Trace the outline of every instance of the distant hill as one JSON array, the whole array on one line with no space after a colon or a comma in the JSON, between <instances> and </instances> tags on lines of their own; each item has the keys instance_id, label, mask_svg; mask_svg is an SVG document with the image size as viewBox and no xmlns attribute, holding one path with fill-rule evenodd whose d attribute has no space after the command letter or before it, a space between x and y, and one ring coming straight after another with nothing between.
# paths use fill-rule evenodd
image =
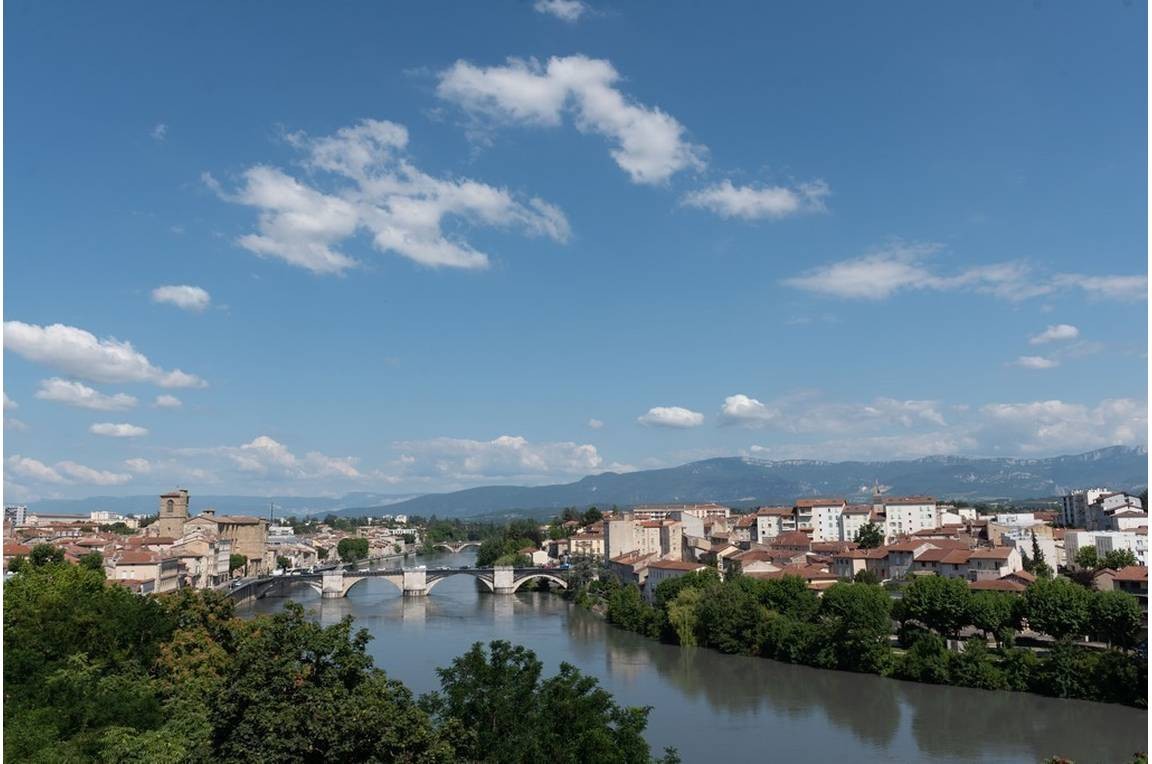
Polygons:
<instances>
[{"instance_id":1,"label":"distant hill","mask_svg":"<svg viewBox=\"0 0 1152 764\"><path fill-rule=\"evenodd\" d=\"M944 457L878 462L770 461L736 457L707 459L673 468L589 476L572 483L531 487L513 486L487 486L440 494L430 494L383 506L363 506L343 508L337 514L359 516L402 513L425 516L462 517L519 510L527 512L571 506L624 506L642 503L715 501L732 505L789 504L798 497L823 495L864 498L876 480L894 495L925 494L943 498L989 501L1055 497L1070 489L1097 486L1139 491L1147 486L1148 463L1145 449L1117 446L1080 454L1039 459Z\"/></svg>"},{"instance_id":2,"label":"distant hill","mask_svg":"<svg viewBox=\"0 0 1152 764\"><path fill-rule=\"evenodd\" d=\"M380 510L389 504L414 498L415 494L350 493L338 498L326 497L280 497L229 495L199 495L192 491L191 501L193 514L211 506L223 514L254 514L267 517L270 502L274 503L276 517L299 516L332 512L352 507L372 506L374 510ZM154 514L158 508L158 494L113 497L103 496L65 500L41 500L29 503L31 511L53 514L87 515L91 511L106 510L123 514Z\"/></svg>"}]
</instances>

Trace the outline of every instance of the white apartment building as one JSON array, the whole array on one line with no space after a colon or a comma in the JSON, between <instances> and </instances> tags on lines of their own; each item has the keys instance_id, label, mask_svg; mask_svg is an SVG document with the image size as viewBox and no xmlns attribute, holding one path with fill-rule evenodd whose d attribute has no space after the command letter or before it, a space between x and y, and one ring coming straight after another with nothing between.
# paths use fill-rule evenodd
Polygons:
<instances>
[{"instance_id":1,"label":"white apartment building","mask_svg":"<svg viewBox=\"0 0 1152 764\"><path fill-rule=\"evenodd\" d=\"M1111 551L1125 549L1132 551L1140 565L1147 566L1147 534L1133 531L1073 531L1065 534L1065 549L1068 562L1073 564L1079 549L1089 546L1095 547L1098 555L1102 557Z\"/></svg>"},{"instance_id":2,"label":"white apartment building","mask_svg":"<svg viewBox=\"0 0 1152 764\"><path fill-rule=\"evenodd\" d=\"M861 505L849 505L845 507L840 516L839 541L854 541L860 529L870 522L873 508L869 503Z\"/></svg>"},{"instance_id":3,"label":"white apartment building","mask_svg":"<svg viewBox=\"0 0 1152 764\"><path fill-rule=\"evenodd\" d=\"M920 496L910 497L885 497L883 501L885 514L885 535L888 540L926 530L934 529L940 527L940 514L936 500L932 497Z\"/></svg>"},{"instance_id":4,"label":"white apartment building","mask_svg":"<svg viewBox=\"0 0 1152 764\"><path fill-rule=\"evenodd\" d=\"M840 540L840 517L847 503L843 498L814 498L797 500L794 509L797 530L803 530L812 529L811 540L815 542Z\"/></svg>"},{"instance_id":5,"label":"white apartment building","mask_svg":"<svg viewBox=\"0 0 1152 764\"><path fill-rule=\"evenodd\" d=\"M703 519L718 518L728 519L730 512L728 507L713 503L698 504L639 505L633 508L631 513L636 520L656 520L675 519L674 514L678 513Z\"/></svg>"},{"instance_id":6,"label":"white apartment building","mask_svg":"<svg viewBox=\"0 0 1152 764\"><path fill-rule=\"evenodd\" d=\"M1093 488L1092 489L1074 490L1062 497L1062 519L1065 526L1083 528L1088 527L1088 507L1103 495L1113 493L1109 488Z\"/></svg>"},{"instance_id":7,"label":"white apartment building","mask_svg":"<svg viewBox=\"0 0 1152 764\"><path fill-rule=\"evenodd\" d=\"M756 511L756 521L755 536L752 540L761 544L766 544L780 534L796 530L795 518L793 508L789 507L763 507Z\"/></svg>"}]
</instances>

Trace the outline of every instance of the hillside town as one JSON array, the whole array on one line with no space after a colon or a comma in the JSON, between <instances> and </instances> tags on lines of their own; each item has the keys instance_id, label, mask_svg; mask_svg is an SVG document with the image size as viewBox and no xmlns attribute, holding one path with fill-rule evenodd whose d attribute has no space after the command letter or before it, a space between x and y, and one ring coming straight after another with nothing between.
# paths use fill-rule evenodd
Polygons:
<instances>
[{"instance_id":1,"label":"hillside town","mask_svg":"<svg viewBox=\"0 0 1152 764\"><path fill-rule=\"evenodd\" d=\"M180 489L160 496L156 515L143 518L96 510L87 517L33 513L24 506L6 506L3 525L3 564L6 572L17 558L27 558L38 544L59 548L65 560L75 563L87 555L98 554L108 580L142 594L163 593L186 587L205 589L219 588L240 577L279 574L287 570L312 568L330 557L335 560L340 542L348 537L367 541L366 557L385 558L413 551L418 535L405 527L408 518L402 515L359 527L354 531L336 529L318 522L306 537L297 535L291 526L257 515L223 515L208 507L192 515L189 490Z\"/></svg>"},{"instance_id":2,"label":"hillside town","mask_svg":"<svg viewBox=\"0 0 1152 764\"><path fill-rule=\"evenodd\" d=\"M1059 509L1036 511L1003 510L989 513L923 496L888 497L876 490L869 504L853 504L842 498L801 498L789 506L767 506L741 513L718 503L645 505L599 514L594 522L564 521L555 532L542 525L543 543L518 550L532 565L557 566L588 559L623 583L635 583L649 600L660 581L711 568L723 577L737 574L766 579L798 576L818 593L840 580L902 581L925 574L965 580L971 589L1022 593L1044 570L1071 573L1098 590L1120 589L1138 596L1146 619L1148 514L1141 497L1104 488L1071 491L1061 499ZM366 519L362 525L338 529L318 520L299 527L255 515L223 515L208 506L193 514L189 490L181 489L159 496L156 515L142 518L95 510L87 517L33 513L23 506L5 507L3 559L5 570L40 544L52 545L71 563L97 554L108 580L142 594L170 592L182 587L217 589L245 576L276 575L336 561L341 540L364 539L367 559L395 558L397 567L422 548L423 529L403 515Z\"/></svg>"}]
</instances>

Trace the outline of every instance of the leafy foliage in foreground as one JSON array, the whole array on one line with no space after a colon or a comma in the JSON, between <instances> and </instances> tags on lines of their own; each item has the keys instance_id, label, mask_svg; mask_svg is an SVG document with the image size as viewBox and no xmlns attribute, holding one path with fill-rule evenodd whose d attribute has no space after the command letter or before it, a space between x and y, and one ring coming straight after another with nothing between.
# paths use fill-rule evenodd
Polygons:
<instances>
[{"instance_id":1,"label":"leafy foliage in foreground","mask_svg":"<svg viewBox=\"0 0 1152 764\"><path fill-rule=\"evenodd\" d=\"M540 679L540 663L530 651L501 642L491 644L488 655L479 643L441 672L443 691L417 701L406 687L375 668L365 649L370 637L347 618L327 628L310 621L301 607L289 604L282 613L245 620L235 618L232 603L221 593L184 591L151 599L105 582L102 571L50 560L29 563L4 586L5 760L16 762L104 762L161 764L191 762L532 762L545 750L555 762L575 762L582 752L593 751L595 761L646 764L650 757L643 736L648 709L619 707L596 681L568 665L551 679Z\"/></svg>"}]
</instances>

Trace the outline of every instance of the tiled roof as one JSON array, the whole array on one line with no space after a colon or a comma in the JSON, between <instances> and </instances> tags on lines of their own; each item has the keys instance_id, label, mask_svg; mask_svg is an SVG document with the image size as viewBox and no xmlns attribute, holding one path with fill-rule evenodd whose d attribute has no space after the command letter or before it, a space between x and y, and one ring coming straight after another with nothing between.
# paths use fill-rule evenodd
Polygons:
<instances>
[{"instance_id":1,"label":"tiled roof","mask_svg":"<svg viewBox=\"0 0 1152 764\"><path fill-rule=\"evenodd\" d=\"M807 498L803 499L797 499L795 503L795 507L808 508L819 506L839 506L846 505L846 500L842 498Z\"/></svg>"},{"instance_id":2,"label":"tiled roof","mask_svg":"<svg viewBox=\"0 0 1152 764\"><path fill-rule=\"evenodd\" d=\"M688 571L706 570L708 566L698 563L687 562L668 560L660 560L649 563L648 568L653 569Z\"/></svg>"},{"instance_id":3,"label":"tiled roof","mask_svg":"<svg viewBox=\"0 0 1152 764\"><path fill-rule=\"evenodd\" d=\"M971 559L988 559L1007 560L1011 553L1012 549L1008 547L992 547L994 548L978 549L971 551Z\"/></svg>"},{"instance_id":4,"label":"tiled roof","mask_svg":"<svg viewBox=\"0 0 1152 764\"><path fill-rule=\"evenodd\" d=\"M935 504L936 500L932 497L924 496L910 496L908 497L885 497L882 502L886 505L910 505Z\"/></svg>"},{"instance_id":5,"label":"tiled roof","mask_svg":"<svg viewBox=\"0 0 1152 764\"><path fill-rule=\"evenodd\" d=\"M970 589L978 591L984 590L989 591L1022 592L1027 588L1025 585L1008 580L1002 579L981 580L973 581L968 584Z\"/></svg>"},{"instance_id":6,"label":"tiled roof","mask_svg":"<svg viewBox=\"0 0 1152 764\"><path fill-rule=\"evenodd\" d=\"M1147 581L1148 575L1148 567L1136 565L1137 566L1129 566L1116 570L1113 580L1130 581Z\"/></svg>"}]
</instances>

